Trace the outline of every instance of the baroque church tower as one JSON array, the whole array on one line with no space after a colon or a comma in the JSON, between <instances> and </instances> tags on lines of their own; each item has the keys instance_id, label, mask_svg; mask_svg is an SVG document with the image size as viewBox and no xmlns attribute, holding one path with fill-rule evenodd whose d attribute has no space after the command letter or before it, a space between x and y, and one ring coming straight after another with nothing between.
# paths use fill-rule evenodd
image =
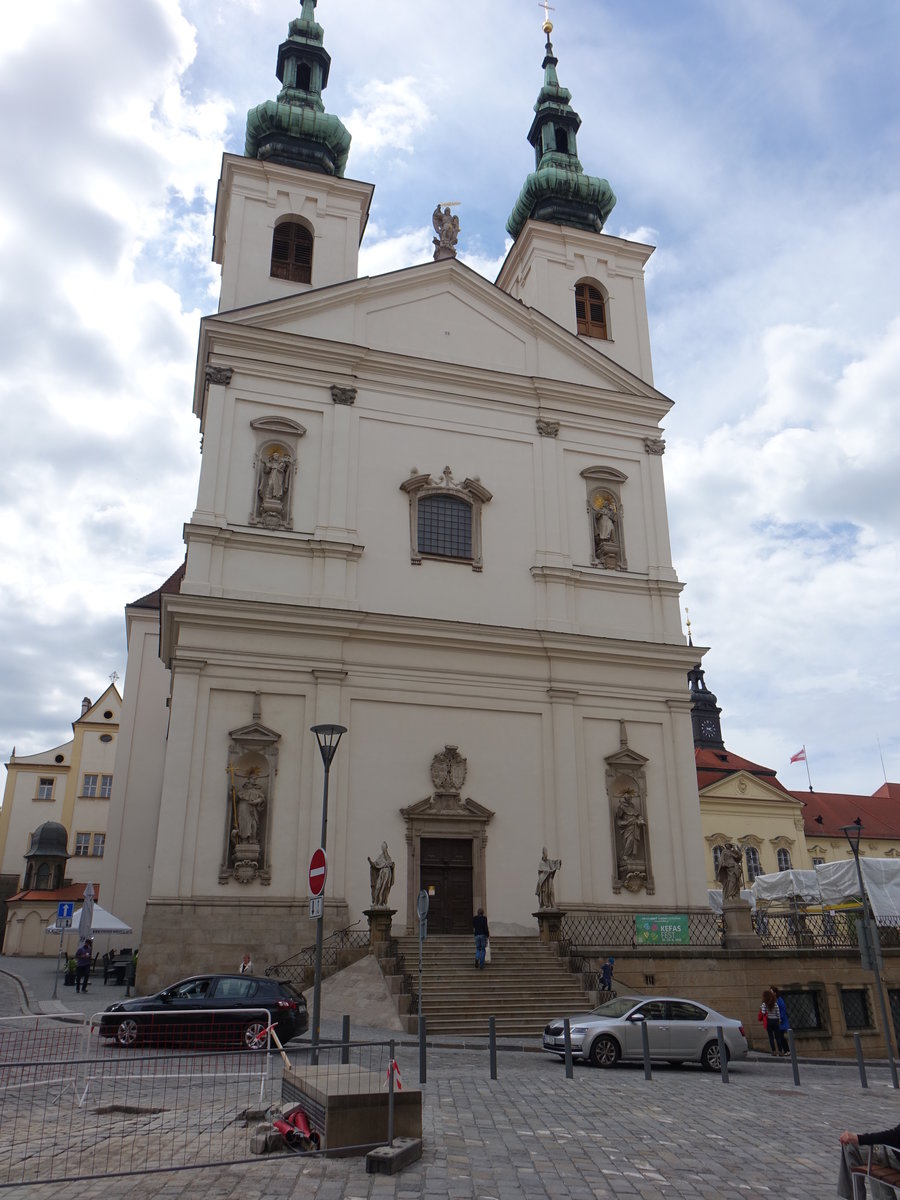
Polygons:
<instances>
[{"instance_id":1,"label":"baroque church tower","mask_svg":"<svg viewBox=\"0 0 900 1200\"><path fill-rule=\"evenodd\" d=\"M322 101L331 65L313 0L305 0L276 56L280 93L248 114L245 154L225 154L216 205L213 257L223 272L219 310L201 324L194 401L204 440L197 504L185 527L186 567L157 596L129 609L130 654L119 778L129 778L115 822L120 866L109 889L113 909L142 929L142 988L203 965L230 968L248 946L257 962L274 963L314 940L307 902L307 862L320 841L322 764L311 726L335 722L348 728L331 767L325 931L359 922L375 901L368 864L385 842L396 867L388 904L396 932L413 929L418 890L430 891L429 936L471 931L472 912L485 907L494 933L537 933L535 881L542 848L559 861L554 898L561 911L687 911L706 902L686 672L698 657L682 636L667 526L660 424L671 404L653 385L642 270L653 249L602 232L615 199L606 181L585 174L577 155L578 116L559 81L548 21L542 83L528 137L537 159L508 220L514 244L493 285L450 254L407 270L359 279L356 262L374 187L345 177L351 137ZM147 652L158 616L160 660Z\"/></svg>"}]
</instances>

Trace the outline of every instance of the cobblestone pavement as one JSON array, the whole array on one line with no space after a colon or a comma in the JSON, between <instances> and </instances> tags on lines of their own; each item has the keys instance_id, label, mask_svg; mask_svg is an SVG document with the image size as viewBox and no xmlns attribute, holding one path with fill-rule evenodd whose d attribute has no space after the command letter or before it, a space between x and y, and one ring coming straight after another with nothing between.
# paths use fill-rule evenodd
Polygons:
<instances>
[{"instance_id":1,"label":"cobblestone pavement","mask_svg":"<svg viewBox=\"0 0 900 1200\"><path fill-rule=\"evenodd\" d=\"M396 1176L366 1175L364 1159L329 1160L274 1157L249 1164L55 1185L4 1188L0 1200L58 1200L60 1195L106 1200L112 1186L117 1196L146 1200L193 1200L199 1191L209 1200L310 1197L316 1200L444 1200L567 1200L615 1197L624 1200L718 1200L722 1197L768 1197L779 1200L817 1200L834 1195L838 1161L837 1136L843 1127L882 1128L897 1122L900 1103L885 1069L870 1069L870 1088L863 1092L854 1066L801 1064L801 1088L794 1087L789 1063L762 1061L733 1065L729 1084L692 1067L656 1069L650 1082L638 1066L606 1071L576 1066L574 1080L565 1080L563 1065L536 1053L500 1053L498 1081L490 1081L487 1051L436 1049L430 1051L424 1098L424 1157ZM416 1087L418 1061L415 1047L403 1046L397 1053L406 1087Z\"/></svg>"}]
</instances>

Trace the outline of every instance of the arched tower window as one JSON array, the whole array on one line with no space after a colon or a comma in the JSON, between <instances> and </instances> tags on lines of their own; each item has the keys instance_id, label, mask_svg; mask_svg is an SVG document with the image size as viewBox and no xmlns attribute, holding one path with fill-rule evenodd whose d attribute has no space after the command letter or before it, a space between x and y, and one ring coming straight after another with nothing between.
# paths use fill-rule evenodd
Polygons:
<instances>
[{"instance_id":1,"label":"arched tower window","mask_svg":"<svg viewBox=\"0 0 900 1200\"><path fill-rule=\"evenodd\" d=\"M49 890L51 885L51 869L48 863L43 863L38 867L35 885L36 889L41 890Z\"/></svg>"},{"instance_id":2,"label":"arched tower window","mask_svg":"<svg viewBox=\"0 0 900 1200\"><path fill-rule=\"evenodd\" d=\"M311 67L309 63L304 62L297 64L296 73L296 85L298 89L309 91L311 83Z\"/></svg>"},{"instance_id":3,"label":"arched tower window","mask_svg":"<svg viewBox=\"0 0 900 1200\"><path fill-rule=\"evenodd\" d=\"M575 297L577 328L578 334L599 339L608 340L608 326L605 300L598 288L582 280L575 286Z\"/></svg>"},{"instance_id":4,"label":"arched tower window","mask_svg":"<svg viewBox=\"0 0 900 1200\"><path fill-rule=\"evenodd\" d=\"M299 283L311 283L311 278L313 247L313 236L308 228L296 221L286 220L277 225L273 234L271 266L270 273L272 277Z\"/></svg>"},{"instance_id":5,"label":"arched tower window","mask_svg":"<svg viewBox=\"0 0 900 1200\"><path fill-rule=\"evenodd\" d=\"M555 139L557 152L569 154L569 135L567 129L560 124L555 127Z\"/></svg>"}]
</instances>

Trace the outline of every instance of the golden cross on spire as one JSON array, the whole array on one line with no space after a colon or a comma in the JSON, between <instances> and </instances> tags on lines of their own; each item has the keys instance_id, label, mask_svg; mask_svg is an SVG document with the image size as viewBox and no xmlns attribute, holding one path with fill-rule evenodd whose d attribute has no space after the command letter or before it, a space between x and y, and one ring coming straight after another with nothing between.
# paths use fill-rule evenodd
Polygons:
<instances>
[{"instance_id":1,"label":"golden cross on spire","mask_svg":"<svg viewBox=\"0 0 900 1200\"><path fill-rule=\"evenodd\" d=\"M549 4L549 0L538 0L540 7L543 7L545 16L545 20L542 28L545 33L549 34L553 29L553 25L549 15L550 11L555 11L555 8Z\"/></svg>"}]
</instances>

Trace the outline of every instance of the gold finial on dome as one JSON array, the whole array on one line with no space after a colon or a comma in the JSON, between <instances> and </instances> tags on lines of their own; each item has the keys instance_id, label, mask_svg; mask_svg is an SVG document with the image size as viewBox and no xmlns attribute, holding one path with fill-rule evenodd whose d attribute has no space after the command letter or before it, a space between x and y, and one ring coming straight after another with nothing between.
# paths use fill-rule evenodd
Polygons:
<instances>
[{"instance_id":1,"label":"gold finial on dome","mask_svg":"<svg viewBox=\"0 0 900 1200\"><path fill-rule=\"evenodd\" d=\"M549 16L550 11L556 11L549 3L548 0L539 0L540 6L544 8L545 18L542 28L543 32L548 35L553 31L553 24Z\"/></svg>"}]
</instances>

